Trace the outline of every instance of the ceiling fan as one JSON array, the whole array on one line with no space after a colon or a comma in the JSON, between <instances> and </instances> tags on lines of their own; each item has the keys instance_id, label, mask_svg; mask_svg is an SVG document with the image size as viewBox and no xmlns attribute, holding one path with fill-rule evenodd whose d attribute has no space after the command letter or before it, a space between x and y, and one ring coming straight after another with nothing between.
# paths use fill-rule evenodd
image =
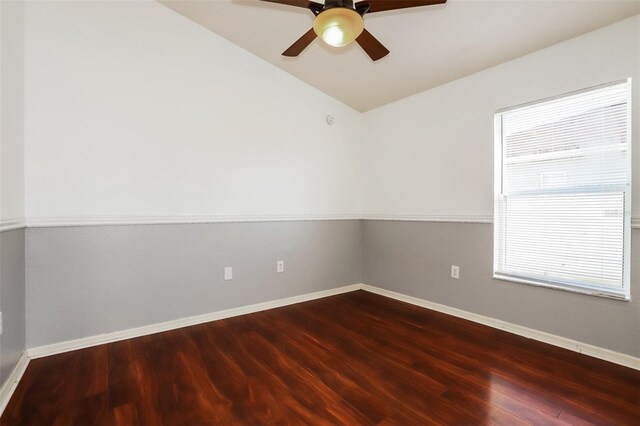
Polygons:
<instances>
[{"instance_id":1,"label":"ceiling fan","mask_svg":"<svg viewBox=\"0 0 640 426\"><path fill-rule=\"evenodd\" d=\"M306 33L291 46L283 52L282 56L296 57L318 37L330 46L337 47L342 47L356 41L374 62L388 55L389 50L364 28L364 18L365 14L399 9L433 5L446 3L447 0L365 0L354 3L354 0L325 0L325 4L318 3L310 0L261 0L264 1L309 9L315 16L313 28Z\"/></svg>"}]
</instances>

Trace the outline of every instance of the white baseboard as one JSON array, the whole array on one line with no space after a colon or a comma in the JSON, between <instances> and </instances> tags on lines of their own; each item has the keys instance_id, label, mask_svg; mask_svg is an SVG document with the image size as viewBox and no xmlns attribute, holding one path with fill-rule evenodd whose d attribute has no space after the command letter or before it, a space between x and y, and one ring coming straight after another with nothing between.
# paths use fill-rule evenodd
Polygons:
<instances>
[{"instance_id":1,"label":"white baseboard","mask_svg":"<svg viewBox=\"0 0 640 426\"><path fill-rule=\"evenodd\" d=\"M326 297L362 289L361 283L347 286L266 302L185 318L115 332L31 348L27 350L28 356L33 359L109 343L171 330L222 319L248 314Z\"/></svg>"},{"instance_id":2,"label":"white baseboard","mask_svg":"<svg viewBox=\"0 0 640 426\"><path fill-rule=\"evenodd\" d=\"M640 371L640 358L635 357L574 340L466 311L380 288L364 284L356 284L338 288L297 296L190 317L131 329L27 349L28 356L33 359L112 342L143 336L193 325L266 310L317 299L358 290L363 290L468 320L573 351L635 369Z\"/></svg>"},{"instance_id":3,"label":"white baseboard","mask_svg":"<svg viewBox=\"0 0 640 426\"><path fill-rule=\"evenodd\" d=\"M361 289L384 296L415 305L475 322L549 344L634 369L640 370L640 358L635 357L574 340L529 328L493 318L458 309L410 296L376 287L364 284Z\"/></svg>"},{"instance_id":4,"label":"white baseboard","mask_svg":"<svg viewBox=\"0 0 640 426\"><path fill-rule=\"evenodd\" d=\"M0 415L2 414L15 390L27 367L29 363L30 359L27 354L27 351L24 351L21 356L18 362L9 376L0 390Z\"/></svg>"},{"instance_id":5,"label":"white baseboard","mask_svg":"<svg viewBox=\"0 0 640 426\"><path fill-rule=\"evenodd\" d=\"M640 371L640 358L616 352L581 342L484 316L395 292L364 284L355 284L333 289L220 311L126 330L27 349L0 391L0 415L6 406L28 364L29 360L113 342L180 328L207 322L253 313L358 290L363 290L468 320L573 351L635 369Z\"/></svg>"}]
</instances>

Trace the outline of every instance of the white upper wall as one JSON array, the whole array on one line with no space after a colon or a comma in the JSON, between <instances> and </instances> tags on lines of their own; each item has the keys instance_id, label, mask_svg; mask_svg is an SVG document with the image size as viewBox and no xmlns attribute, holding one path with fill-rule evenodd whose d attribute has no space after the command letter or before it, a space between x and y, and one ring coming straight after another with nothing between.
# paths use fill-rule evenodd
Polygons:
<instances>
[{"instance_id":1,"label":"white upper wall","mask_svg":"<svg viewBox=\"0 0 640 426\"><path fill-rule=\"evenodd\" d=\"M361 114L179 15L154 1L116 2L95 1L57 2L29 2L26 6L26 139L27 215L32 218L54 218L116 216L253 215L358 215L360 211ZM335 115L335 125L327 125L325 115Z\"/></svg>"},{"instance_id":2,"label":"white upper wall","mask_svg":"<svg viewBox=\"0 0 640 426\"><path fill-rule=\"evenodd\" d=\"M375 110L362 115L153 1L120 2L84 1L80 2L29 2L26 7L26 140L27 216L38 219L92 218L100 216L269 215L344 215L491 216L493 211L493 113L498 109L628 77L634 78L634 217L640 217L640 157L638 120L640 84L640 15ZM327 113L336 116L336 125L328 126L324 120Z\"/></svg>"},{"instance_id":3,"label":"white upper wall","mask_svg":"<svg viewBox=\"0 0 640 426\"><path fill-rule=\"evenodd\" d=\"M364 215L401 216L490 216L493 212L493 115L496 110L612 81L633 77L633 215L640 218L640 14L617 23L464 78L374 110L365 114L363 159Z\"/></svg>"},{"instance_id":4,"label":"white upper wall","mask_svg":"<svg viewBox=\"0 0 640 426\"><path fill-rule=\"evenodd\" d=\"M22 1L0 1L0 223L9 225L13 222L22 220L24 216L24 44L24 6Z\"/></svg>"}]
</instances>

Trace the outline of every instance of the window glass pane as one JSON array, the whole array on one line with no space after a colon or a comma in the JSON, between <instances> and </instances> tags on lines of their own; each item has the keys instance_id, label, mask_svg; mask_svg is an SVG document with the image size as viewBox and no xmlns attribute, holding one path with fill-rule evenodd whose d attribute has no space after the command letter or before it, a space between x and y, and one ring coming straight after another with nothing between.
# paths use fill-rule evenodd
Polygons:
<instances>
[{"instance_id":1,"label":"window glass pane","mask_svg":"<svg viewBox=\"0 0 640 426\"><path fill-rule=\"evenodd\" d=\"M496 220L506 237L503 243L500 270L505 273L540 279L553 279L573 282L622 288L624 273L623 267L624 227L624 193L539 195L535 196L505 196L501 203L505 218Z\"/></svg>"},{"instance_id":2,"label":"window glass pane","mask_svg":"<svg viewBox=\"0 0 640 426\"><path fill-rule=\"evenodd\" d=\"M627 182L627 105L626 98L628 91L625 84L608 87L503 114L505 192L525 191L553 187L592 186L606 184L623 184Z\"/></svg>"},{"instance_id":3,"label":"window glass pane","mask_svg":"<svg viewBox=\"0 0 640 426\"><path fill-rule=\"evenodd\" d=\"M496 114L496 145L502 154L496 184L494 271L498 274L545 283L623 290L627 284L625 278L626 238L629 234L627 212L630 192L629 171L629 82L623 82L519 108Z\"/></svg>"}]
</instances>

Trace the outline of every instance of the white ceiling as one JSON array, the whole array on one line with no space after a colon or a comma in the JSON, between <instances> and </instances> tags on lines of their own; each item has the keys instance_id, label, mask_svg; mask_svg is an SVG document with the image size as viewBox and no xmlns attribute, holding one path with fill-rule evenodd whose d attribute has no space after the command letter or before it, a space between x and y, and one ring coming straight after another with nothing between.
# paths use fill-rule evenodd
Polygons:
<instances>
[{"instance_id":1,"label":"white ceiling","mask_svg":"<svg viewBox=\"0 0 640 426\"><path fill-rule=\"evenodd\" d=\"M160 0L163 4L357 110L363 112L476 72L640 13L640 1L598 0L507 0L497 1L475 0L450 0L444 5L400 10L366 15L366 28L392 52L386 58L374 63L355 43L342 49L331 48L316 40L297 58L284 58L280 54L312 26L313 14L306 9L252 0Z\"/></svg>"}]
</instances>

